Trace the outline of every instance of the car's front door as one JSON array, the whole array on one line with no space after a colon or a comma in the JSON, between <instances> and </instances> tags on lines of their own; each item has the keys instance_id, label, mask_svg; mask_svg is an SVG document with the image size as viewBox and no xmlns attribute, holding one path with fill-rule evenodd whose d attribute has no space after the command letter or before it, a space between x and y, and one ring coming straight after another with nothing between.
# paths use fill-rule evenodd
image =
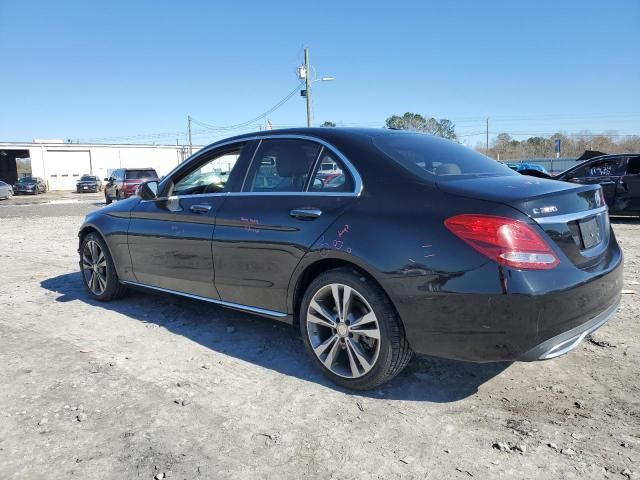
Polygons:
<instances>
[{"instance_id":1,"label":"car's front door","mask_svg":"<svg viewBox=\"0 0 640 480\"><path fill-rule=\"evenodd\" d=\"M328 228L359 193L359 181L356 173L344 166L349 163L330 147L308 139L279 137L261 140L245 178L241 192L231 193L217 214L213 245L216 286L222 300L279 313L287 313L286 301L287 289L293 271L306 252L322 235L326 235L325 243L337 249L349 249L348 243L341 239L345 232L327 232ZM327 174L328 164L335 167L330 179ZM341 230L351 228L342 225ZM325 170L319 172L321 164Z\"/></svg>"},{"instance_id":2,"label":"car's front door","mask_svg":"<svg viewBox=\"0 0 640 480\"><path fill-rule=\"evenodd\" d=\"M211 244L216 215L225 198L227 191L236 183L241 181L240 166L247 151L247 143L239 143L224 146L194 158L161 183L157 199L140 202L132 211L128 235L128 241L135 278L141 284L213 299L217 299L218 295L214 285L214 274Z\"/></svg>"}]
</instances>

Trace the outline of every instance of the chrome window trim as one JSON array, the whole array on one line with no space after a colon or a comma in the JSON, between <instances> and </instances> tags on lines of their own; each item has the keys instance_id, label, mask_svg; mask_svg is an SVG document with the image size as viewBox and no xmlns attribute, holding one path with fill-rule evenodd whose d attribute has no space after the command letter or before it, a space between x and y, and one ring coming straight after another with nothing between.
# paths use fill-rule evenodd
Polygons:
<instances>
[{"instance_id":1,"label":"chrome window trim","mask_svg":"<svg viewBox=\"0 0 640 480\"><path fill-rule=\"evenodd\" d=\"M244 175L243 180L240 186L240 192L243 192L247 181L248 176L252 166L255 159L255 157L262 144L262 140L261 138L254 150L250 160L249 159L248 165L244 173Z\"/></svg>"},{"instance_id":2,"label":"chrome window trim","mask_svg":"<svg viewBox=\"0 0 640 480\"><path fill-rule=\"evenodd\" d=\"M321 162L322 155L325 149L325 145L321 145L321 147L318 152L311 169L309 177L306 182L304 191L308 193L310 189L314 180L314 174L319 165L320 160Z\"/></svg>"},{"instance_id":3,"label":"chrome window trim","mask_svg":"<svg viewBox=\"0 0 640 480\"><path fill-rule=\"evenodd\" d=\"M577 220L583 219L589 217L598 215L603 213L608 210L608 206L605 206L590 210L560 215L544 217L532 217L538 224L543 224L566 223Z\"/></svg>"},{"instance_id":4,"label":"chrome window trim","mask_svg":"<svg viewBox=\"0 0 640 480\"><path fill-rule=\"evenodd\" d=\"M283 318L287 316L287 313L269 310L225 301L186 293L174 290L164 288L131 281L122 281L123 284L155 290L173 294L207 302L235 309L272 317Z\"/></svg>"},{"instance_id":5,"label":"chrome window trim","mask_svg":"<svg viewBox=\"0 0 640 480\"><path fill-rule=\"evenodd\" d=\"M219 193L193 194L178 196L160 197L150 200L140 200L140 202L150 202L170 200L176 200L194 198L225 197L226 196L295 196L312 197L359 197L355 193L343 192L223 192Z\"/></svg>"},{"instance_id":6,"label":"chrome window trim","mask_svg":"<svg viewBox=\"0 0 640 480\"><path fill-rule=\"evenodd\" d=\"M190 195L204 198L205 195L228 195L233 196L244 195L253 196L257 195L278 196L289 195L345 197L358 197L362 194L363 186L361 176L355 167L346 157L342 152L329 143L322 139L310 135L292 134L273 134L271 135L255 135L239 139L228 140L213 144L204 148L181 163L168 173L165 178L169 178L180 168L186 163L196 156L205 155L216 149L227 145L258 140L260 141L254 152L242 182L241 191L244 187L246 177L260 145L263 139L297 139L316 142L330 150L333 153L342 161L351 174L354 181L354 192L338 192L334 193L312 192L307 191L301 192L228 192L209 194L202 194ZM150 201L166 200L169 197L160 197ZM189 198L189 195L175 197L178 198Z\"/></svg>"}]
</instances>

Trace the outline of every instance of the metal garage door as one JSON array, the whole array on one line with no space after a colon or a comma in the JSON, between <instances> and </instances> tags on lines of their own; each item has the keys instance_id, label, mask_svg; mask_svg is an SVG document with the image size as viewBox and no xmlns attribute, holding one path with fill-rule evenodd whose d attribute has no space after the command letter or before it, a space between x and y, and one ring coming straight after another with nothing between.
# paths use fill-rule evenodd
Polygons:
<instances>
[{"instance_id":1,"label":"metal garage door","mask_svg":"<svg viewBox=\"0 0 640 480\"><path fill-rule=\"evenodd\" d=\"M46 178L50 190L74 190L76 187L76 182L82 175L91 173L90 151L73 151L47 150L44 161Z\"/></svg>"}]
</instances>

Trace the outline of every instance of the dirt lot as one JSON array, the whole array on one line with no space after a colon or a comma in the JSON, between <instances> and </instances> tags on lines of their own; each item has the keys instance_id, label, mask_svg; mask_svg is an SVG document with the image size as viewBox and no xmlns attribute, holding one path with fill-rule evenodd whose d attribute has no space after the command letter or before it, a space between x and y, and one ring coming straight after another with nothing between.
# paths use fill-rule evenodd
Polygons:
<instances>
[{"instance_id":1,"label":"dirt lot","mask_svg":"<svg viewBox=\"0 0 640 480\"><path fill-rule=\"evenodd\" d=\"M545 363L476 365L428 358L416 359L402 375L381 389L364 395L344 391L325 381L305 358L302 343L286 325L171 296L139 292L111 304L96 304L85 295L77 268L76 235L84 214L98 205L100 196L50 195L33 199L16 198L0 205L0 478L179 478L280 478L379 478L546 478L640 478L640 222L619 221L613 225L626 254L625 288L639 292L625 294L619 315L571 354Z\"/></svg>"}]
</instances>

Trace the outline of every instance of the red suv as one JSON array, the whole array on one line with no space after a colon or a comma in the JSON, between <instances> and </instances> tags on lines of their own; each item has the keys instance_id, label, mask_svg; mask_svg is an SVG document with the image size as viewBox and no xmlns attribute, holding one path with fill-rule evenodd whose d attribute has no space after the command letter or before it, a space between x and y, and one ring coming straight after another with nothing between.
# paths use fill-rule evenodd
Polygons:
<instances>
[{"instance_id":1,"label":"red suv","mask_svg":"<svg viewBox=\"0 0 640 480\"><path fill-rule=\"evenodd\" d=\"M125 168L114 170L109 178L105 180L106 184L105 189L105 203L109 204L114 200L122 200L135 195L137 187L145 181L154 180L159 180L157 173L153 168Z\"/></svg>"}]
</instances>

